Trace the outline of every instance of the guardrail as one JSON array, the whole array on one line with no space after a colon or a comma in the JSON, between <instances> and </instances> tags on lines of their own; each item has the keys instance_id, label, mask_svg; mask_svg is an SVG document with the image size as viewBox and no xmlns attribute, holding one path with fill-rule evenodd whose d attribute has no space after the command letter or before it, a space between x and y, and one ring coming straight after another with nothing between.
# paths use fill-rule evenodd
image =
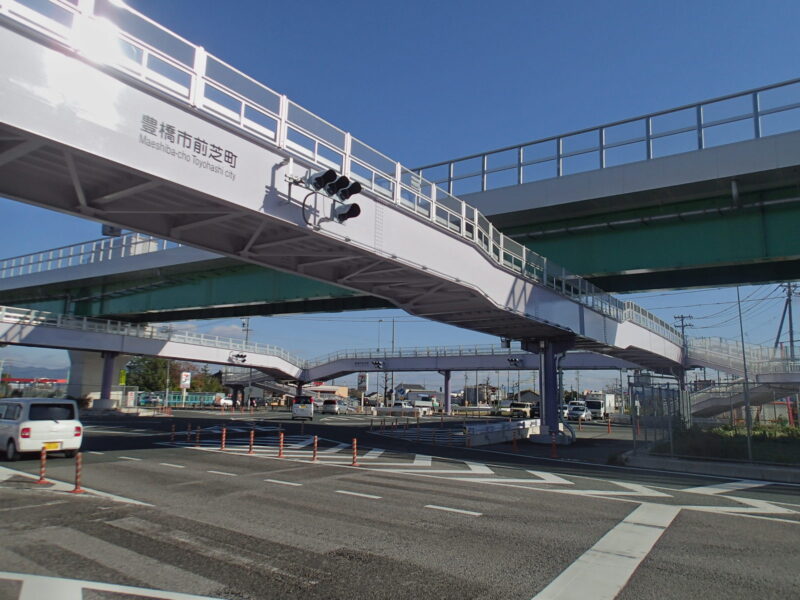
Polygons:
<instances>
[{"instance_id":1,"label":"guardrail","mask_svg":"<svg viewBox=\"0 0 800 600\"><path fill-rule=\"evenodd\" d=\"M128 78L203 111L220 121L237 128L265 145L275 147L309 165L333 168L359 182L372 194L400 210L410 211L430 224L469 241L498 266L545 286L618 321L624 321L628 306L595 286L502 234L478 211L435 184L291 101L138 12L110 0L71 3L66 0L0 0L0 15L33 30L103 68L115 70ZM636 314L636 322L676 343L680 340L678 331L641 308ZM151 130L167 140L176 134L162 128ZM236 156L221 155L213 160L236 162ZM143 117L142 127L153 128Z\"/></svg>"},{"instance_id":2,"label":"guardrail","mask_svg":"<svg viewBox=\"0 0 800 600\"><path fill-rule=\"evenodd\" d=\"M122 236L113 238L103 238L86 242L0 260L0 279L4 279L89 264L93 264L151 253L181 246L181 244L138 233L129 233Z\"/></svg>"},{"instance_id":3,"label":"guardrail","mask_svg":"<svg viewBox=\"0 0 800 600\"><path fill-rule=\"evenodd\" d=\"M437 185L443 185L450 194L467 194L605 168L677 154L797 130L797 117L800 113L800 78L593 127L419 167L415 171Z\"/></svg>"}]
</instances>

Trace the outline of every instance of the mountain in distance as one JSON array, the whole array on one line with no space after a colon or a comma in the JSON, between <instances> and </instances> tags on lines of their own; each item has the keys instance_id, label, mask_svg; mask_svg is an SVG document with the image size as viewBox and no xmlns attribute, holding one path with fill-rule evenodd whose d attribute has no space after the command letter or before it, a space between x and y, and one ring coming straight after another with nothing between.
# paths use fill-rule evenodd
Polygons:
<instances>
[{"instance_id":1,"label":"mountain in distance","mask_svg":"<svg viewBox=\"0 0 800 600\"><path fill-rule=\"evenodd\" d=\"M35 378L56 379L65 379L68 377L69 367L57 368L49 368L30 366L18 366L10 365L3 368L3 375L9 376L15 378L31 379Z\"/></svg>"}]
</instances>

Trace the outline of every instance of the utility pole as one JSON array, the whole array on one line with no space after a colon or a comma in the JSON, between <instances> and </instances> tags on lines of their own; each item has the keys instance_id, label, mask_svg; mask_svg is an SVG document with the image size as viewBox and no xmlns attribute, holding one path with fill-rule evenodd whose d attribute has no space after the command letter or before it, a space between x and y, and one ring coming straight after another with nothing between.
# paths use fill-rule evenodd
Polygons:
<instances>
[{"instance_id":1,"label":"utility pole","mask_svg":"<svg viewBox=\"0 0 800 600\"><path fill-rule=\"evenodd\" d=\"M784 322L788 312L789 345L790 358L793 362L795 359L795 355L794 332L793 325L792 296L796 293L797 285L791 282L788 282L780 286L786 290L786 298L782 315L778 329L774 347L777 349L780 339Z\"/></svg>"},{"instance_id":2,"label":"utility pole","mask_svg":"<svg viewBox=\"0 0 800 600\"><path fill-rule=\"evenodd\" d=\"M684 348L688 347L687 346L685 331L686 327L691 327L694 325L691 323L687 323L686 320L689 319L693 319L693 315L679 315L674 315L673 318L681 322L674 324L681 329L681 336Z\"/></svg>"},{"instance_id":3,"label":"utility pole","mask_svg":"<svg viewBox=\"0 0 800 600\"><path fill-rule=\"evenodd\" d=\"M251 332L250 323L250 317L246 317L241 319L242 329L245 335L245 354L247 350L246 347L249 341L249 333ZM243 398L242 405L245 406L249 406L250 398L252 391L251 389L252 385L252 368L248 368L248 382L246 398Z\"/></svg>"}]
</instances>

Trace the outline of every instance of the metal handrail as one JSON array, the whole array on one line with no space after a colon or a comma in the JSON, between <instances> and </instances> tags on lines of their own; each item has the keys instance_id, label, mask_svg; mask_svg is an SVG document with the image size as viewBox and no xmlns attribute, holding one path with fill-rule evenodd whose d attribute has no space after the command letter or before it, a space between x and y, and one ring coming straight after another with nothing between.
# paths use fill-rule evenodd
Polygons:
<instances>
[{"instance_id":1,"label":"metal handrail","mask_svg":"<svg viewBox=\"0 0 800 600\"><path fill-rule=\"evenodd\" d=\"M762 109L763 94L782 88L787 89L800 83L800 77L785 81L625 119L470 155L417 167L414 171L421 176L430 171L446 167L447 176L430 178L436 184L446 184L447 191L452 193L455 182L481 177L480 188L471 191L481 192L509 185L489 185L488 175L513 170L517 171L517 185L543 179L564 177L564 159L594 153L598 154L596 167L589 169L579 169L575 172L604 169L612 166L656 158L687 151L683 148L657 156L652 145L654 141L693 132L693 150L699 150L718 145L707 140L706 131L744 121L752 121L751 135L738 140L763 138L762 118L800 108L800 102L789 102ZM706 109L719 108L723 102L748 99L748 110L742 112L736 107L733 115L706 120ZM636 158L623 160L609 166L605 151L643 143L643 153ZM660 130L654 126L659 118L677 114L685 112L691 124ZM555 167L550 176L526 179L524 167L552 161ZM607 138L610 131L634 124L641 124L641 133L608 142ZM585 136L594 141L571 151L564 150L565 141ZM525 159L526 150L547 145L552 144L553 152L544 156L537 154L530 160ZM492 167L491 158L500 156L504 153L514 154L515 160ZM458 165L468 165L469 160L480 164L480 168L460 171ZM797 127L790 127L787 131L795 131ZM800 101L800 94L795 93Z\"/></svg>"},{"instance_id":2,"label":"metal handrail","mask_svg":"<svg viewBox=\"0 0 800 600\"><path fill-rule=\"evenodd\" d=\"M107 19L124 14L127 18L117 18L116 47L107 47L101 67L118 70L141 84L158 90L245 131L251 136L307 164L340 166L342 173L360 181L367 191L400 210L410 210L434 227L439 227L470 242L500 268L547 287L617 321L626 319L625 304L585 280L501 234L485 217L456 197L347 133L252 79L131 8L114 4L107 0L73 4L54 0L46 4L29 0L0 0L0 16L36 30L80 56L82 52L79 39L71 35L65 38L59 31L97 22L97 17ZM675 343L680 341L678 331L642 309L636 316L635 322ZM163 36L168 36L186 52L191 51L191 57L174 56L163 47ZM146 27L155 28L159 34L150 42L140 39ZM48 10L68 16L68 26L48 14ZM266 106L254 96L273 98L275 106ZM126 30L130 19L136 19L136 32ZM159 69L151 68L150 58L160 65ZM214 78L209 72L209 64L214 65ZM265 123L255 121L259 114ZM214 97L209 97L208 90L214 90ZM223 76L230 81L220 82Z\"/></svg>"}]
</instances>

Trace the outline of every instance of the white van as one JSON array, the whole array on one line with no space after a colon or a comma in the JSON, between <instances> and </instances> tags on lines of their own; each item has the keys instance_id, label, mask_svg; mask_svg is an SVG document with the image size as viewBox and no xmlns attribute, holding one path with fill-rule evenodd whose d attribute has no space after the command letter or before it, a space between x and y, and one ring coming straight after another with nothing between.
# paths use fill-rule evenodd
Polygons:
<instances>
[{"instance_id":1,"label":"white van","mask_svg":"<svg viewBox=\"0 0 800 600\"><path fill-rule=\"evenodd\" d=\"M6 459L10 461L18 460L21 453L40 452L43 447L49 452L63 452L68 457L73 457L82 445L83 427L79 420L78 407L74 400L45 398L9 398L0 400L0 448L5 450Z\"/></svg>"},{"instance_id":2,"label":"white van","mask_svg":"<svg viewBox=\"0 0 800 600\"><path fill-rule=\"evenodd\" d=\"M313 420L314 410L314 398L311 396L294 396L292 404L292 419L306 419Z\"/></svg>"}]
</instances>

